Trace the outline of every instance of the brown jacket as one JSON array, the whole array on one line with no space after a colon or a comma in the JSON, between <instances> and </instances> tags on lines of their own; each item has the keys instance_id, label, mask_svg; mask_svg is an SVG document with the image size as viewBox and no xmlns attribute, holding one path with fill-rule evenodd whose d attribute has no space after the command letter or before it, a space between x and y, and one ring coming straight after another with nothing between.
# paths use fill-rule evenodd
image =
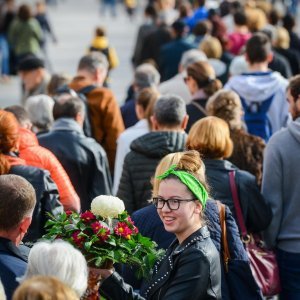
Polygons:
<instances>
[{"instance_id":1,"label":"brown jacket","mask_svg":"<svg viewBox=\"0 0 300 300\"><path fill-rule=\"evenodd\" d=\"M86 95L89 109L89 113L93 136L98 143L102 145L106 152L109 161L110 169L113 173L116 151L116 142L119 136L124 130L124 126L119 106L113 94L109 89L102 87L97 87ZM74 78L69 87L76 91L78 91L83 88L92 84L93 84L83 77L79 76Z\"/></svg>"}]
</instances>

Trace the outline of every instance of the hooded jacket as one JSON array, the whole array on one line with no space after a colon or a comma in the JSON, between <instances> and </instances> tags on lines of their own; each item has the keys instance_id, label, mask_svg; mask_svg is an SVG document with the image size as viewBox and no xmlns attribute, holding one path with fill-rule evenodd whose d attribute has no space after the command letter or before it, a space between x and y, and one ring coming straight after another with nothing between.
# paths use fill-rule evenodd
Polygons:
<instances>
[{"instance_id":1,"label":"hooded jacket","mask_svg":"<svg viewBox=\"0 0 300 300\"><path fill-rule=\"evenodd\" d=\"M271 223L265 232L264 236L267 243L270 247L277 247L287 252L300 253L300 208L299 204L300 186L298 183L300 174L299 166L300 156L300 117L289 124L288 127L275 134L269 141L266 148L264 159L264 171L263 176L262 191L271 206L273 214L273 218Z\"/></svg>"},{"instance_id":2,"label":"hooded jacket","mask_svg":"<svg viewBox=\"0 0 300 300\"><path fill-rule=\"evenodd\" d=\"M24 159L28 165L44 169L49 171L52 179L56 183L59 193L61 202L63 205L65 210L71 210L79 212L80 210L80 200L73 187L69 177L60 163L53 153L47 149L39 145L37 138L34 133L29 130L24 128L20 128L20 137L19 154L20 158Z\"/></svg>"},{"instance_id":3,"label":"hooded jacket","mask_svg":"<svg viewBox=\"0 0 300 300\"><path fill-rule=\"evenodd\" d=\"M117 196L124 201L126 210L130 213L143 207L149 204L147 200L151 199L151 192L152 188L151 181L151 176L153 176L157 165L164 156L170 153L179 152L184 150L187 135L183 132L171 131L157 131L155 132L151 132L144 135L133 141L130 147L131 151L126 156L124 161L123 170L118 191Z\"/></svg>"},{"instance_id":4,"label":"hooded jacket","mask_svg":"<svg viewBox=\"0 0 300 300\"><path fill-rule=\"evenodd\" d=\"M284 78L277 72L267 71L269 72L245 73L241 75L233 76L224 87L225 89L234 91L242 97L243 97L248 105L252 102L260 102L260 103L264 101L274 94L274 98L267 114L272 128L272 133L274 133L286 125L288 118L288 103L286 100L286 88L288 84L287 80Z\"/></svg>"}]
</instances>

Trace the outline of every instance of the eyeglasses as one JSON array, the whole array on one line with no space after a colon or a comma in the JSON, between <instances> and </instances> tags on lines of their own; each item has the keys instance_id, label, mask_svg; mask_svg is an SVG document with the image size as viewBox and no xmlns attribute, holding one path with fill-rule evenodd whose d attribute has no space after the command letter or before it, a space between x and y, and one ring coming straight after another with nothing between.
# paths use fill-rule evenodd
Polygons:
<instances>
[{"instance_id":1,"label":"eyeglasses","mask_svg":"<svg viewBox=\"0 0 300 300\"><path fill-rule=\"evenodd\" d=\"M158 209L162 209L164 206L166 202L168 207L171 210L178 210L181 202L189 202L198 200L196 199L168 199L166 200L162 198L158 197L156 197L152 198L154 206Z\"/></svg>"}]
</instances>

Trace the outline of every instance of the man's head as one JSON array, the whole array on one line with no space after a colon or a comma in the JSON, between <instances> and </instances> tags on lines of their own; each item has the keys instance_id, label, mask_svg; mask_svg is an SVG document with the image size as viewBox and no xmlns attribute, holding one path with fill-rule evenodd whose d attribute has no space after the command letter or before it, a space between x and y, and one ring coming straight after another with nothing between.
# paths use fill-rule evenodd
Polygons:
<instances>
[{"instance_id":1,"label":"man's head","mask_svg":"<svg viewBox=\"0 0 300 300\"><path fill-rule=\"evenodd\" d=\"M135 71L134 78L134 88L136 92L138 92L145 88L149 87L156 88L158 85L160 81L160 75L159 73L154 66L148 63L145 63L138 66Z\"/></svg>"},{"instance_id":2,"label":"man's head","mask_svg":"<svg viewBox=\"0 0 300 300\"><path fill-rule=\"evenodd\" d=\"M250 66L256 64L263 64L268 65L268 63L272 61L273 57L272 49L271 46L271 42L269 38L266 34L262 33L256 33L247 41L246 46L246 59L248 62Z\"/></svg>"},{"instance_id":3,"label":"man's head","mask_svg":"<svg viewBox=\"0 0 300 300\"><path fill-rule=\"evenodd\" d=\"M186 34L188 30L186 24L182 21L180 20L176 20L171 26L172 32L174 38L180 38L186 35Z\"/></svg>"},{"instance_id":4,"label":"man's head","mask_svg":"<svg viewBox=\"0 0 300 300\"><path fill-rule=\"evenodd\" d=\"M45 64L43 60L37 57L31 55L26 57L22 60L21 61L18 67L19 75L24 85L25 90L28 91L32 91L41 84L41 83L44 79L46 74L45 65Z\"/></svg>"},{"instance_id":5,"label":"man's head","mask_svg":"<svg viewBox=\"0 0 300 300\"><path fill-rule=\"evenodd\" d=\"M183 131L186 127L188 119L188 116L186 112L186 106L185 101L181 98L177 96L173 95L165 95L160 97L156 103L154 107L153 115L151 119L153 125L153 129L159 131Z\"/></svg>"},{"instance_id":6,"label":"man's head","mask_svg":"<svg viewBox=\"0 0 300 300\"><path fill-rule=\"evenodd\" d=\"M300 75L298 75L293 77L292 77L289 82L289 84L287 88L287 99L289 103L289 112L291 113L293 120L297 119L300 115Z\"/></svg>"},{"instance_id":7,"label":"man's head","mask_svg":"<svg viewBox=\"0 0 300 300\"><path fill-rule=\"evenodd\" d=\"M25 178L15 175L1 175L0 178L0 236L5 237L13 241L17 245L20 243L26 232L31 222L32 215L36 202L36 195L33 187Z\"/></svg>"},{"instance_id":8,"label":"man's head","mask_svg":"<svg viewBox=\"0 0 300 300\"><path fill-rule=\"evenodd\" d=\"M84 120L85 110L83 102L79 97L73 96L69 94L63 94L61 95L55 99L55 103L53 109L53 114L54 120L56 120L60 118L71 118L75 120L82 126Z\"/></svg>"},{"instance_id":9,"label":"man's head","mask_svg":"<svg viewBox=\"0 0 300 300\"><path fill-rule=\"evenodd\" d=\"M196 49L192 49L183 53L181 59L179 66L179 71L180 73L187 69L187 67L193 64L194 63L201 61L207 61L207 57L205 53L203 51Z\"/></svg>"},{"instance_id":10,"label":"man's head","mask_svg":"<svg viewBox=\"0 0 300 300\"><path fill-rule=\"evenodd\" d=\"M17 120L20 126L20 127L24 128L31 129L32 125L31 121L30 120L28 112L21 106L19 105L11 105L13 106L9 106L4 109L6 111L13 113Z\"/></svg>"},{"instance_id":11,"label":"man's head","mask_svg":"<svg viewBox=\"0 0 300 300\"><path fill-rule=\"evenodd\" d=\"M102 86L106 78L109 65L108 61L106 57L103 53L99 52L93 52L89 54L82 57L79 62L78 67L77 74L78 76L82 76L86 78L92 82L94 84L96 84Z\"/></svg>"}]
</instances>

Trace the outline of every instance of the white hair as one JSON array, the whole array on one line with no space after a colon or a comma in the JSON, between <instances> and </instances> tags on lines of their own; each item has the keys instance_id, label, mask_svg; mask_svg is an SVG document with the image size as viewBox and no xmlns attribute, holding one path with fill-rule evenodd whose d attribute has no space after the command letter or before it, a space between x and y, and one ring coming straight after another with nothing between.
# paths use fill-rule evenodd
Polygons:
<instances>
[{"instance_id":1,"label":"white hair","mask_svg":"<svg viewBox=\"0 0 300 300\"><path fill-rule=\"evenodd\" d=\"M87 280L88 276L86 260L80 251L76 249L70 244L61 240L55 240L54 242L44 241L36 243L31 250L28 259L28 265L25 273L23 277L19 278L20 283L33 276L38 275L54 276L74 290L80 298L87 288Z\"/></svg>"},{"instance_id":2,"label":"white hair","mask_svg":"<svg viewBox=\"0 0 300 300\"><path fill-rule=\"evenodd\" d=\"M207 61L207 57L205 53L202 51L198 49L192 49L187 51L186 51L182 54L180 64L181 65L183 69L187 69L188 66L196 62L203 61Z\"/></svg>"},{"instance_id":3,"label":"white hair","mask_svg":"<svg viewBox=\"0 0 300 300\"><path fill-rule=\"evenodd\" d=\"M2 300L6 300L6 297L3 285L0 279L0 299Z\"/></svg>"},{"instance_id":4,"label":"white hair","mask_svg":"<svg viewBox=\"0 0 300 300\"><path fill-rule=\"evenodd\" d=\"M53 122L53 112L54 100L50 97L46 95L35 95L37 96L32 96L26 99L25 105L25 109L26 109L29 115L29 117L31 121L38 129L45 130L49 130Z\"/></svg>"}]
</instances>

